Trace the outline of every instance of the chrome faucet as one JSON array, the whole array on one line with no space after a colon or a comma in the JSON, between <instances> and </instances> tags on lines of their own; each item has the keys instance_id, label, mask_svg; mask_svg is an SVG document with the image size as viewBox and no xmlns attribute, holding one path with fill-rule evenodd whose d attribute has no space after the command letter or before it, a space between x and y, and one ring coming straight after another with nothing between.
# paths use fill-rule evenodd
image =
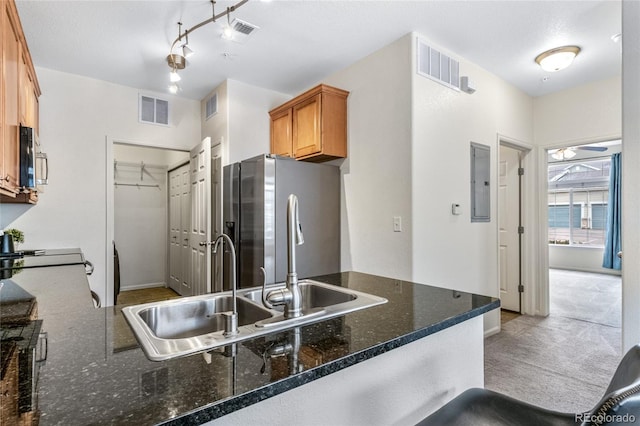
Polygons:
<instances>
[{"instance_id":1,"label":"chrome faucet","mask_svg":"<svg viewBox=\"0 0 640 426\"><path fill-rule=\"evenodd\" d=\"M288 272L286 278L286 288L273 290L267 293L266 290L266 279L263 284L262 300L264 305L269 308L273 308L274 305L284 305L284 314L285 318L294 318L302 316L302 295L298 284L298 280L296 270L295 247L304 243L304 239L299 219L298 200L296 195L292 194L288 196L287 211L287 244Z\"/></svg>"},{"instance_id":2,"label":"chrome faucet","mask_svg":"<svg viewBox=\"0 0 640 426\"><path fill-rule=\"evenodd\" d=\"M238 333L237 293L236 270L236 252L232 241L228 235L223 233L218 236L214 241L212 247L212 253L217 253L220 242L224 240L229 245L231 256L231 262L232 266L231 271L232 293L232 312L224 312L225 320L225 328L224 335L233 335Z\"/></svg>"}]
</instances>

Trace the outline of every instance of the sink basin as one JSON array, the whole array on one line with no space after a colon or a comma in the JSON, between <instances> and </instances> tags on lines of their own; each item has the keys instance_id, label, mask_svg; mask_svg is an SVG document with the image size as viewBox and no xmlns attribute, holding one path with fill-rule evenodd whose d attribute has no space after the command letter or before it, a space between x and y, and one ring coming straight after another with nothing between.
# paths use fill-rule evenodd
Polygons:
<instances>
[{"instance_id":1,"label":"sink basin","mask_svg":"<svg viewBox=\"0 0 640 426\"><path fill-rule=\"evenodd\" d=\"M261 303L262 288L241 289L237 290L238 333L231 335L224 335L225 313L232 311L232 299L231 292L208 294L126 307L122 309L124 316L149 360L158 361L174 358L208 350L314 322L318 322L387 302L384 298L353 290L311 280L299 281L303 303L302 316L289 319L284 317L283 307L265 308ZM283 286L274 285L269 290Z\"/></svg>"},{"instance_id":2,"label":"sink basin","mask_svg":"<svg viewBox=\"0 0 640 426\"><path fill-rule=\"evenodd\" d=\"M358 295L340 287L326 285L308 280L301 280L299 285L302 295L302 310L308 312L318 308L325 308L329 306L350 302L357 299ZM261 303L262 289L246 292L244 296L257 303ZM277 306L273 309L283 312L284 306Z\"/></svg>"},{"instance_id":3,"label":"sink basin","mask_svg":"<svg viewBox=\"0 0 640 426\"><path fill-rule=\"evenodd\" d=\"M152 306L138 312L140 318L154 335L160 338L169 339L189 338L200 335L224 331L225 319L223 312L233 311L232 296L209 297L205 299L185 300L181 303L158 305ZM239 327L272 317L269 311L246 300L238 298L237 303L238 323Z\"/></svg>"}]
</instances>

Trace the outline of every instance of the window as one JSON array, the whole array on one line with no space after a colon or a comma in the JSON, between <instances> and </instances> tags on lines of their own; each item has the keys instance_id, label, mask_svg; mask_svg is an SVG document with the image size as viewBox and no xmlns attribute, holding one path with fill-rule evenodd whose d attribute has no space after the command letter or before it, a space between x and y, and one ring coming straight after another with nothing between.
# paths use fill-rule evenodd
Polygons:
<instances>
[{"instance_id":1,"label":"window","mask_svg":"<svg viewBox=\"0 0 640 426\"><path fill-rule=\"evenodd\" d=\"M549 164L549 175L548 214L549 244L555 244L604 247L607 212L610 158L602 158L593 160L565 161Z\"/></svg>"}]
</instances>

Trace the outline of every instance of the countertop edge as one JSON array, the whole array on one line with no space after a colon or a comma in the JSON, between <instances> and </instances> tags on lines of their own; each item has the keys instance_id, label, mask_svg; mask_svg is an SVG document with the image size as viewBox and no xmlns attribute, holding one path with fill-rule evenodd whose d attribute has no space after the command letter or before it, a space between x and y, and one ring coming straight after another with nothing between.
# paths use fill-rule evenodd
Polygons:
<instances>
[{"instance_id":1,"label":"countertop edge","mask_svg":"<svg viewBox=\"0 0 640 426\"><path fill-rule=\"evenodd\" d=\"M364 350L330 362L295 375L248 392L208 406L204 406L176 418L164 421L157 425L178 426L195 426L218 418L290 390L349 367L443 330L500 307L500 300L496 299L489 303L423 328L376 345Z\"/></svg>"}]
</instances>

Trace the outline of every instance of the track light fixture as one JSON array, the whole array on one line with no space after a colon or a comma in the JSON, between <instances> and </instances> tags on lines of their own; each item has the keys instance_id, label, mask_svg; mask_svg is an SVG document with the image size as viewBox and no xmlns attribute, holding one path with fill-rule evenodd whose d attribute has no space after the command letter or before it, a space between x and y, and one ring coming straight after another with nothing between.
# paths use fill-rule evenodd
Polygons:
<instances>
[{"instance_id":1,"label":"track light fixture","mask_svg":"<svg viewBox=\"0 0 640 426\"><path fill-rule=\"evenodd\" d=\"M226 40L231 40L233 37L233 28L231 27L230 16L229 10L227 8L227 24L224 28L222 34L222 38Z\"/></svg>"},{"instance_id":2,"label":"track light fixture","mask_svg":"<svg viewBox=\"0 0 640 426\"><path fill-rule=\"evenodd\" d=\"M182 46L183 56L186 58L188 58L194 54L195 52L189 47L188 30L185 30L185 42Z\"/></svg>"},{"instance_id":3,"label":"track light fixture","mask_svg":"<svg viewBox=\"0 0 640 426\"><path fill-rule=\"evenodd\" d=\"M250 0L242 0L233 6L227 7L225 11L216 15L215 10L215 0L210 0L212 7L212 16L188 29L182 30L182 22L178 22L178 36L172 43L169 55L166 58L168 65L171 69L170 74L170 79L169 92L176 94L179 90L179 86L175 83L181 79L177 71L186 68L187 63L186 58L191 56L194 52L189 45L189 34L203 26L213 23L222 18L227 17L227 24L223 30L223 38L229 39L233 39L233 30L230 23L230 14ZM174 48L180 45L181 53L174 53ZM185 42L180 44L183 40Z\"/></svg>"},{"instance_id":4,"label":"track light fixture","mask_svg":"<svg viewBox=\"0 0 640 426\"><path fill-rule=\"evenodd\" d=\"M174 82L168 86L168 89L170 93L175 94L180 90L180 88L178 84Z\"/></svg>"},{"instance_id":5,"label":"track light fixture","mask_svg":"<svg viewBox=\"0 0 640 426\"><path fill-rule=\"evenodd\" d=\"M170 81L173 82L177 82L181 80L181 78L177 72L178 71L174 68L170 73Z\"/></svg>"}]
</instances>

